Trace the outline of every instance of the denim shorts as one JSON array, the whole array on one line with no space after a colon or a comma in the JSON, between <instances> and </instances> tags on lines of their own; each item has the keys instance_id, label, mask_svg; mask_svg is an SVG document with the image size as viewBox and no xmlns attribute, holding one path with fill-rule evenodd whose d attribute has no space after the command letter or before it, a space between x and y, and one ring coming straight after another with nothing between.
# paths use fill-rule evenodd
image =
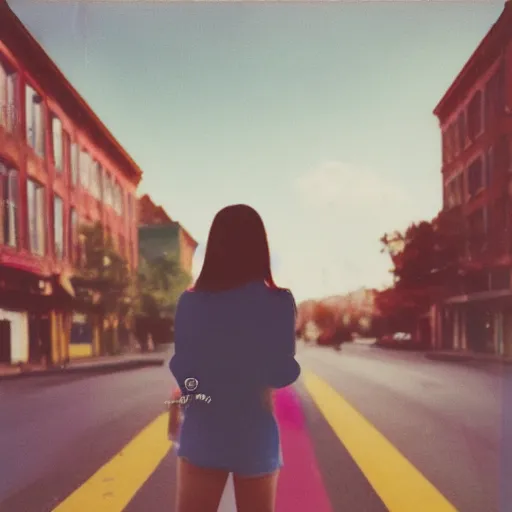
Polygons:
<instances>
[{"instance_id":1,"label":"denim shorts","mask_svg":"<svg viewBox=\"0 0 512 512\"><path fill-rule=\"evenodd\" d=\"M184 459L195 466L205 469L210 469L226 471L240 477L247 478L256 478L270 475L281 469L283 467L284 463L281 449L280 449L277 460L260 461L256 464L252 463L244 463L244 461L238 461L235 463L220 464L211 462L183 452L180 446L177 450L177 456Z\"/></svg>"}]
</instances>

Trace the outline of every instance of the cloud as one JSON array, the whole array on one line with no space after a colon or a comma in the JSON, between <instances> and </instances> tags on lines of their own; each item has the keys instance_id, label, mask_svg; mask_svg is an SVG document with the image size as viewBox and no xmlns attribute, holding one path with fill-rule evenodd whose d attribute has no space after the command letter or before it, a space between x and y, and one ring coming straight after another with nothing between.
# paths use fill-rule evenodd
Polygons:
<instances>
[{"instance_id":1,"label":"cloud","mask_svg":"<svg viewBox=\"0 0 512 512\"><path fill-rule=\"evenodd\" d=\"M334 205L367 206L371 208L378 204L401 203L409 201L405 190L381 176L363 169L339 162L327 162L300 176L296 184L300 195L304 202L311 206L330 206Z\"/></svg>"},{"instance_id":2,"label":"cloud","mask_svg":"<svg viewBox=\"0 0 512 512\"><path fill-rule=\"evenodd\" d=\"M285 210L268 212L269 237L274 277L278 285L291 288L297 300L340 294L366 285L379 287L391 280L388 272L390 265L389 258L380 253L380 237L387 231L405 228L410 222L416 199L401 183L388 179L385 174L340 162L326 162L306 172L297 178L290 190L295 199L288 203ZM201 270L204 249L200 245L194 263L194 269Z\"/></svg>"},{"instance_id":3,"label":"cloud","mask_svg":"<svg viewBox=\"0 0 512 512\"><path fill-rule=\"evenodd\" d=\"M289 225L287 237L279 242L279 252L282 263L283 273L300 299L341 293L364 286L380 286L389 280L388 270L390 266L388 258L380 253L380 237L387 231L404 228L409 224L414 206L414 198L401 183L386 178L385 174L343 163L330 161L322 164L298 177L293 187L297 200L297 214L289 217L294 219ZM290 243L290 238L294 238L294 243Z\"/></svg>"}]
</instances>

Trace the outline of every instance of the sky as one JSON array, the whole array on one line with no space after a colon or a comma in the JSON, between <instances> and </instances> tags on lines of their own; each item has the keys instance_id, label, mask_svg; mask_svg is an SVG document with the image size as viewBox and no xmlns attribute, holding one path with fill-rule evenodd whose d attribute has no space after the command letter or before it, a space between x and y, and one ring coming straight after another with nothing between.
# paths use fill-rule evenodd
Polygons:
<instances>
[{"instance_id":1,"label":"sky","mask_svg":"<svg viewBox=\"0 0 512 512\"><path fill-rule=\"evenodd\" d=\"M259 210L268 231L275 281L291 289L298 300L345 293L363 286L380 288L391 282L389 258L380 252L380 238L385 232L405 228L413 221L432 218L441 208L441 137L433 109L503 9L503 1L468 2L329 2L321 3L207 2L169 3L9 0L9 5L145 173L138 191L148 194L199 241L193 272L200 270L210 224L216 212L227 204L246 203Z\"/></svg>"}]
</instances>

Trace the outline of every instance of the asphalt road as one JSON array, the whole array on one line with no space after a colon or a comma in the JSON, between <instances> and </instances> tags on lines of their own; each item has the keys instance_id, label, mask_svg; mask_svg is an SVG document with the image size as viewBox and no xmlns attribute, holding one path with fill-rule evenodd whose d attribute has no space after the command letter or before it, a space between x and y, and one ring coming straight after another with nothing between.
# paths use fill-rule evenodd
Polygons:
<instances>
[{"instance_id":1,"label":"asphalt road","mask_svg":"<svg viewBox=\"0 0 512 512\"><path fill-rule=\"evenodd\" d=\"M301 349L299 358L305 371L299 383L279 395L277 407L282 434L285 463L278 495L278 512L382 512L389 509L393 512L512 512L512 449L512 369L473 363L444 363L425 359L422 354L389 351L363 346L349 346L340 353L314 348ZM0 512L90 512L146 512L173 511L175 455L165 436L164 403L172 380L166 366L98 376L46 377L0 382ZM220 511L235 511L232 490L228 488Z\"/></svg>"}]
</instances>

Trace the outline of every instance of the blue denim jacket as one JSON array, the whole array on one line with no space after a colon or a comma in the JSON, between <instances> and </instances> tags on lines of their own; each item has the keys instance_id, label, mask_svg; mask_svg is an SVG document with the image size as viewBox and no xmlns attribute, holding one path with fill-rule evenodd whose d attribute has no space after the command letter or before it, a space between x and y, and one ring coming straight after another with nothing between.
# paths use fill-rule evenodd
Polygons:
<instances>
[{"instance_id":1,"label":"blue denim jacket","mask_svg":"<svg viewBox=\"0 0 512 512\"><path fill-rule=\"evenodd\" d=\"M170 362L170 369L184 394L199 394L212 399L190 400L186 406L180 437L178 455L199 466L223 469L246 476L269 473L283 465L278 428L273 412L261 399L264 389L287 387L300 376L300 367L295 358L295 304L292 294L285 290L270 289L262 282L252 282L235 289L219 292L186 291L180 298L175 316L175 354ZM191 385L185 386L186 379L195 379Z\"/></svg>"}]
</instances>

